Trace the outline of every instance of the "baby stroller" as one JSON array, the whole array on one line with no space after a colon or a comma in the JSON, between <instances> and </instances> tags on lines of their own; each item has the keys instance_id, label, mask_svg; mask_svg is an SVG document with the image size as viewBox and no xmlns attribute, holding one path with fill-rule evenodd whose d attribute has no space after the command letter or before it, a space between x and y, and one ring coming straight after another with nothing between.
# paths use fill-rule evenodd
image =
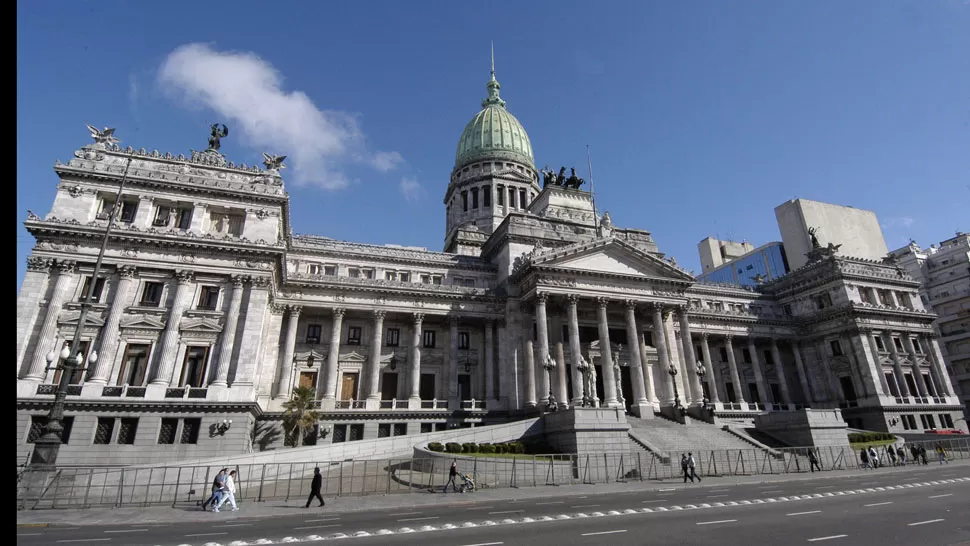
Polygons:
<instances>
[{"instance_id":1,"label":"baby stroller","mask_svg":"<svg viewBox=\"0 0 970 546\"><path fill-rule=\"evenodd\" d=\"M474 481L469 474L460 475L461 479L462 477L463 483L460 489L460 493L464 493L466 491L472 491L476 490L476 486Z\"/></svg>"}]
</instances>

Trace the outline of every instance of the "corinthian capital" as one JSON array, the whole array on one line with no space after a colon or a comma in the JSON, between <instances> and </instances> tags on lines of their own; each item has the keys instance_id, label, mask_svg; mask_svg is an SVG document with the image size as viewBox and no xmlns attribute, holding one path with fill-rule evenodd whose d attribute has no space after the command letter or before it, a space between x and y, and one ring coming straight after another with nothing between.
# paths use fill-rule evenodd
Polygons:
<instances>
[{"instance_id":1,"label":"corinthian capital","mask_svg":"<svg viewBox=\"0 0 970 546\"><path fill-rule=\"evenodd\" d=\"M302 305L289 304L287 308L291 317L296 317L300 315L302 311Z\"/></svg>"},{"instance_id":2,"label":"corinthian capital","mask_svg":"<svg viewBox=\"0 0 970 546\"><path fill-rule=\"evenodd\" d=\"M334 307L332 313L333 311L333 315L334 319L341 318L341 320L345 313L345 309L340 307Z\"/></svg>"},{"instance_id":3,"label":"corinthian capital","mask_svg":"<svg viewBox=\"0 0 970 546\"><path fill-rule=\"evenodd\" d=\"M414 324L417 326L421 325L424 319L424 313L413 313L412 316Z\"/></svg>"},{"instance_id":4,"label":"corinthian capital","mask_svg":"<svg viewBox=\"0 0 970 546\"><path fill-rule=\"evenodd\" d=\"M52 260L48 258L44 258L33 256L27 258L27 271L49 272L52 264Z\"/></svg>"},{"instance_id":5,"label":"corinthian capital","mask_svg":"<svg viewBox=\"0 0 970 546\"><path fill-rule=\"evenodd\" d=\"M73 273L76 268L77 262L73 260L57 260L56 266L60 273L64 274Z\"/></svg>"},{"instance_id":6,"label":"corinthian capital","mask_svg":"<svg viewBox=\"0 0 970 546\"><path fill-rule=\"evenodd\" d=\"M624 304L625 308L630 311L635 311L638 303L637 301L630 299L625 299Z\"/></svg>"},{"instance_id":7,"label":"corinthian capital","mask_svg":"<svg viewBox=\"0 0 970 546\"><path fill-rule=\"evenodd\" d=\"M382 309L377 309L373 311L373 313L376 321L383 321L386 315L386 310Z\"/></svg>"},{"instance_id":8,"label":"corinthian capital","mask_svg":"<svg viewBox=\"0 0 970 546\"><path fill-rule=\"evenodd\" d=\"M537 304L546 304L549 298L549 294L544 292L537 292L535 298Z\"/></svg>"},{"instance_id":9,"label":"corinthian capital","mask_svg":"<svg viewBox=\"0 0 970 546\"><path fill-rule=\"evenodd\" d=\"M567 302L568 306L574 307L577 306L578 302L580 298L579 295L575 294L568 294L566 297Z\"/></svg>"},{"instance_id":10,"label":"corinthian capital","mask_svg":"<svg viewBox=\"0 0 970 546\"><path fill-rule=\"evenodd\" d=\"M239 288L243 286L244 282L246 282L249 278L248 276L238 275L233 275L230 277L230 281L234 288Z\"/></svg>"},{"instance_id":11,"label":"corinthian capital","mask_svg":"<svg viewBox=\"0 0 970 546\"><path fill-rule=\"evenodd\" d=\"M121 266L117 268L117 273L119 277L123 279L132 279L136 277L137 269L134 267L125 265L127 266Z\"/></svg>"},{"instance_id":12,"label":"corinthian capital","mask_svg":"<svg viewBox=\"0 0 970 546\"><path fill-rule=\"evenodd\" d=\"M174 274L177 281L181 284L188 284L194 281L194 272L190 270L176 270Z\"/></svg>"},{"instance_id":13,"label":"corinthian capital","mask_svg":"<svg viewBox=\"0 0 970 546\"><path fill-rule=\"evenodd\" d=\"M605 297L597 297L596 300L598 307L605 309L609 305L610 301L610 299Z\"/></svg>"}]
</instances>

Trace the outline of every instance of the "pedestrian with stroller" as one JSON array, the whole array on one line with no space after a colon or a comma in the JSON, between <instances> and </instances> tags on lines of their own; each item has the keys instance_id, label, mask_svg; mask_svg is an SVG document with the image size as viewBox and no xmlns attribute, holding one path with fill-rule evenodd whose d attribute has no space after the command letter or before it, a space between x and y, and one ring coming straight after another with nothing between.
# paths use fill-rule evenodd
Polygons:
<instances>
[{"instance_id":1,"label":"pedestrian with stroller","mask_svg":"<svg viewBox=\"0 0 970 546\"><path fill-rule=\"evenodd\" d=\"M808 457L809 459L811 472L814 472L817 468L821 473L821 469L816 452L817 451L813 448L809 450Z\"/></svg>"},{"instance_id":2,"label":"pedestrian with stroller","mask_svg":"<svg viewBox=\"0 0 970 546\"><path fill-rule=\"evenodd\" d=\"M447 492L447 488L449 484L453 487L453 491L459 492L459 489L457 485L456 480L458 478L459 474L456 460L453 460L450 467L449 474L449 478L448 482L444 485L443 489L443 493Z\"/></svg>"},{"instance_id":3,"label":"pedestrian with stroller","mask_svg":"<svg viewBox=\"0 0 970 546\"><path fill-rule=\"evenodd\" d=\"M309 508L312 500L315 498L319 501L319 507L325 506L325 502L321 495L322 481L322 477L319 467L314 467L314 475L311 482L311 491L306 503L305 508Z\"/></svg>"}]
</instances>

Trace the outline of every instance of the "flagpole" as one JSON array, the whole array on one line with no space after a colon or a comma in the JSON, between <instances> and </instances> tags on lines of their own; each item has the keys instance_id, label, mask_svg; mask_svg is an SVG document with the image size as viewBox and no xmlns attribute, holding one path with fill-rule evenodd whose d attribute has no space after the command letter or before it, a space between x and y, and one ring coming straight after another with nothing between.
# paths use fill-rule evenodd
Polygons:
<instances>
[{"instance_id":1,"label":"flagpole","mask_svg":"<svg viewBox=\"0 0 970 546\"><path fill-rule=\"evenodd\" d=\"M589 145L586 145L587 153L588 165L590 181L590 189L591 199L593 210L593 223L594 231L598 226L599 219L596 212L594 187L591 163L591 159Z\"/></svg>"}]
</instances>

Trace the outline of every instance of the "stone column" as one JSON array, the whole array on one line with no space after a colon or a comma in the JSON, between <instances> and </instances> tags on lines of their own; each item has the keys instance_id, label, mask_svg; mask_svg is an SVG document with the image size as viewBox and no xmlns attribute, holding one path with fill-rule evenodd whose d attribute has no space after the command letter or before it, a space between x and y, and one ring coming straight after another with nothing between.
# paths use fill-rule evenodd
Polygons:
<instances>
[{"instance_id":1,"label":"stone column","mask_svg":"<svg viewBox=\"0 0 970 546\"><path fill-rule=\"evenodd\" d=\"M219 354L216 379L210 384L214 386L227 386L229 369L231 361L241 304L243 288L243 277L234 274L231 280L233 286L229 309L222 334L222 342Z\"/></svg>"},{"instance_id":2,"label":"stone column","mask_svg":"<svg viewBox=\"0 0 970 546\"><path fill-rule=\"evenodd\" d=\"M826 349L823 340L819 339L815 346L815 352L817 359L817 364L819 371L827 381L829 393L829 400L836 404L847 401L846 400L837 376L833 368L825 361Z\"/></svg>"},{"instance_id":3,"label":"stone column","mask_svg":"<svg viewBox=\"0 0 970 546\"><path fill-rule=\"evenodd\" d=\"M379 390L381 367L381 348L384 319L387 313L382 309L374 310L374 322L369 359L367 393L367 409L379 409L380 405L381 394Z\"/></svg>"},{"instance_id":4,"label":"stone column","mask_svg":"<svg viewBox=\"0 0 970 546\"><path fill-rule=\"evenodd\" d=\"M422 327L424 315L421 313L413 313L412 337L410 351L410 393L408 405L409 409L420 409L421 402L420 391L421 365L421 355Z\"/></svg>"},{"instance_id":5,"label":"stone column","mask_svg":"<svg viewBox=\"0 0 970 546\"><path fill-rule=\"evenodd\" d=\"M337 307L333 309L333 316L331 330L331 336L327 361L326 368L322 377L322 388L318 388L318 393L323 392L323 399L335 401L337 396L336 392L338 379L339 352L340 350L342 326L342 320L345 314L345 309Z\"/></svg>"},{"instance_id":6,"label":"stone column","mask_svg":"<svg viewBox=\"0 0 970 546\"><path fill-rule=\"evenodd\" d=\"M191 286L194 281L194 272L179 269L175 274L177 281L177 285L173 300L173 305L161 338L161 346L159 350L154 376L150 383L157 386L166 387L170 385L175 364L175 360L178 350L180 336L179 331L179 325L184 311L191 305Z\"/></svg>"},{"instance_id":7,"label":"stone column","mask_svg":"<svg viewBox=\"0 0 970 546\"><path fill-rule=\"evenodd\" d=\"M494 321L491 319L486 319L485 324L485 333L484 337L485 341L485 371L484 375L485 387L485 395L487 400L492 400L496 398L495 387L495 380L494 339Z\"/></svg>"},{"instance_id":8,"label":"stone column","mask_svg":"<svg viewBox=\"0 0 970 546\"><path fill-rule=\"evenodd\" d=\"M654 346L657 350L660 369L659 373L667 377L666 382L667 387L666 391L666 404L673 405L675 401L673 383L673 379L668 372L670 365L669 356L667 350L667 344L662 313L662 306L659 304L653 304L653 338Z\"/></svg>"},{"instance_id":9,"label":"stone column","mask_svg":"<svg viewBox=\"0 0 970 546\"><path fill-rule=\"evenodd\" d=\"M779 383L782 398L784 404L792 404L793 402L788 387L786 375L784 371L782 357L775 338L770 338L772 358L773 358Z\"/></svg>"},{"instance_id":10,"label":"stone column","mask_svg":"<svg viewBox=\"0 0 970 546\"><path fill-rule=\"evenodd\" d=\"M557 367L555 371L557 379L557 391L556 395L558 406L562 409L568 408L568 398L566 373L566 366L564 352L564 347L562 341L558 341L555 346Z\"/></svg>"},{"instance_id":11,"label":"stone column","mask_svg":"<svg viewBox=\"0 0 970 546\"><path fill-rule=\"evenodd\" d=\"M911 356L911 369L918 392L921 398L928 398L930 395L928 391L927 385L925 385L923 376L919 367L916 352L910 336L903 332L902 339L904 348Z\"/></svg>"},{"instance_id":12,"label":"stone column","mask_svg":"<svg viewBox=\"0 0 970 546\"><path fill-rule=\"evenodd\" d=\"M288 307L288 317L286 334L284 340L284 349L282 361L280 363L279 382L277 386L277 397L287 400L290 398L292 390L292 376L294 353L299 319L302 308L296 305L292 305Z\"/></svg>"},{"instance_id":13,"label":"stone column","mask_svg":"<svg viewBox=\"0 0 970 546\"><path fill-rule=\"evenodd\" d=\"M526 407L534 408L537 404L536 395L535 372L535 365L534 348L532 340L526 339L524 352L525 368L525 387Z\"/></svg>"},{"instance_id":14,"label":"stone column","mask_svg":"<svg viewBox=\"0 0 970 546\"><path fill-rule=\"evenodd\" d=\"M886 333L882 333L882 335L884 346L888 347L894 364L894 374L901 397L907 397L911 396L902 367L899 355L891 336Z\"/></svg>"},{"instance_id":15,"label":"stone column","mask_svg":"<svg viewBox=\"0 0 970 546\"><path fill-rule=\"evenodd\" d=\"M746 401L744 396L736 360L736 358L731 335L725 335L725 341L726 351L728 359L728 363L733 387L735 393L735 397L738 403L745 404Z\"/></svg>"},{"instance_id":16,"label":"stone column","mask_svg":"<svg viewBox=\"0 0 970 546\"><path fill-rule=\"evenodd\" d=\"M709 333L703 332L700 334L702 355L707 375L711 403L720 403L718 392L718 383L713 365L709 347Z\"/></svg>"},{"instance_id":17,"label":"stone column","mask_svg":"<svg viewBox=\"0 0 970 546\"><path fill-rule=\"evenodd\" d=\"M644 380L645 394L649 404L653 405L659 403L656 393L656 387L654 377L653 365L647 357L647 348L644 337L638 334L638 341Z\"/></svg>"},{"instance_id":18,"label":"stone column","mask_svg":"<svg viewBox=\"0 0 970 546\"><path fill-rule=\"evenodd\" d=\"M766 389L766 379L762 369L759 356L757 352L755 343L753 338L749 336L747 340L747 347L751 355L753 371L755 377L757 389L761 403L766 405L773 402L769 397L768 389Z\"/></svg>"},{"instance_id":19,"label":"stone column","mask_svg":"<svg viewBox=\"0 0 970 546\"><path fill-rule=\"evenodd\" d=\"M857 399L862 398L868 398L874 393L874 388L864 373L867 369L863 367L858 358L858 354L852 341L853 336L851 334L839 333L839 342L842 347L848 347L848 349L843 349L850 363L849 367L851 376L854 383L858 386L856 394Z\"/></svg>"},{"instance_id":20,"label":"stone column","mask_svg":"<svg viewBox=\"0 0 970 546\"><path fill-rule=\"evenodd\" d=\"M936 374L936 379L940 386L940 390L941 396L951 396L954 392L950 377L945 366L943 357L935 333L924 337L924 344L927 348L927 353L931 356L932 368Z\"/></svg>"},{"instance_id":21,"label":"stone column","mask_svg":"<svg viewBox=\"0 0 970 546\"><path fill-rule=\"evenodd\" d=\"M457 379L458 373L458 336L459 316L455 315L450 315L449 320L450 327L449 334L449 358L447 382L448 402L449 409L455 410L460 408L460 404Z\"/></svg>"},{"instance_id":22,"label":"stone column","mask_svg":"<svg viewBox=\"0 0 970 546\"><path fill-rule=\"evenodd\" d=\"M684 366L689 377L685 384L689 381L693 395L692 401L694 406L699 406L703 405L703 391L696 368L696 360L689 323L689 319L687 306L680 307L680 325L681 339L685 363Z\"/></svg>"},{"instance_id":23,"label":"stone column","mask_svg":"<svg viewBox=\"0 0 970 546\"><path fill-rule=\"evenodd\" d=\"M604 399L603 406L611 408L619 407L616 390L616 379L613 368L613 361L610 344L608 323L607 316L607 308L609 300L605 298L597 298L598 307L597 311L598 315L599 340L601 356L601 365L604 389Z\"/></svg>"},{"instance_id":24,"label":"stone column","mask_svg":"<svg viewBox=\"0 0 970 546\"><path fill-rule=\"evenodd\" d=\"M860 335L864 336L869 346L872 358L865 357L871 374L875 374L878 378L879 384L882 388L882 394L890 397L891 393L883 368L879 349L875 342L875 337L871 330L867 329L860 330ZM861 350L865 351L864 345Z\"/></svg>"},{"instance_id":25,"label":"stone column","mask_svg":"<svg viewBox=\"0 0 970 546\"><path fill-rule=\"evenodd\" d=\"M551 390L551 383L552 378L545 371L546 360L551 356L549 350L548 323L547 318L546 305L548 298L548 294L542 293L536 293L536 321L538 352L537 371L539 375L538 401L540 405L548 402L548 397Z\"/></svg>"},{"instance_id":26,"label":"stone column","mask_svg":"<svg viewBox=\"0 0 970 546\"><path fill-rule=\"evenodd\" d=\"M57 318L66 299L70 282L73 278L76 265L74 261L59 260L56 265L58 272L52 294L46 305L47 310L43 324L35 345L35 349L30 368L24 379L32 381L42 381L46 374L46 355L57 348L57 340L55 336L57 332Z\"/></svg>"},{"instance_id":27,"label":"stone column","mask_svg":"<svg viewBox=\"0 0 970 546\"><path fill-rule=\"evenodd\" d=\"M814 402L812 391L804 364L799 343L796 341L791 341L792 350L800 383L803 393L805 403L809 405Z\"/></svg>"},{"instance_id":28,"label":"stone column","mask_svg":"<svg viewBox=\"0 0 970 546\"><path fill-rule=\"evenodd\" d=\"M45 307L49 306L43 300L51 279L50 273L53 260L29 255L27 259L27 269L17 297L17 322L16 337L18 378L28 374L31 360L27 361L25 357L37 319L41 316L42 303Z\"/></svg>"},{"instance_id":29,"label":"stone column","mask_svg":"<svg viewBox=\"0 0 970 546\"><path fill-rule=\"evenodd\" d=\"M625 303L626 313L628 349L630 357L629 363L634 396L633 405L638 416L645 410L644 407L649 403L646 396L646 392L639 339L638 330L636 320L636 310L637 302L628 299Z\"/></svg>"},{"instance_id":30,"label":"stone column","mask_svg":"<svg viewBox=\"0 0 970 546\"><path fill-rule=\"evenodd\" d=\"M572 395L572 403L574 407L581 406L582 402L584 376L579 368L581 356L581 349L578 324L578 313L577 309L579 296L570 293L567 297L568 339L570 348L572 379L573 390Z\"/></svg>"},{"instance_id":31,"label":"stone column","mask_svg":"<svg viewBox=\"0 0 970 546\"><path fill-rule=\"evenodd\" d=\"M111 368L116 359L120 321L124 308L129 302L131 289L135 283L136 269L129 266L122 266L117 268L119 281L110 310L99 340L98 354L99 358L87 381L90 385L106 385Z\"/></svg>"}]
</instances>

